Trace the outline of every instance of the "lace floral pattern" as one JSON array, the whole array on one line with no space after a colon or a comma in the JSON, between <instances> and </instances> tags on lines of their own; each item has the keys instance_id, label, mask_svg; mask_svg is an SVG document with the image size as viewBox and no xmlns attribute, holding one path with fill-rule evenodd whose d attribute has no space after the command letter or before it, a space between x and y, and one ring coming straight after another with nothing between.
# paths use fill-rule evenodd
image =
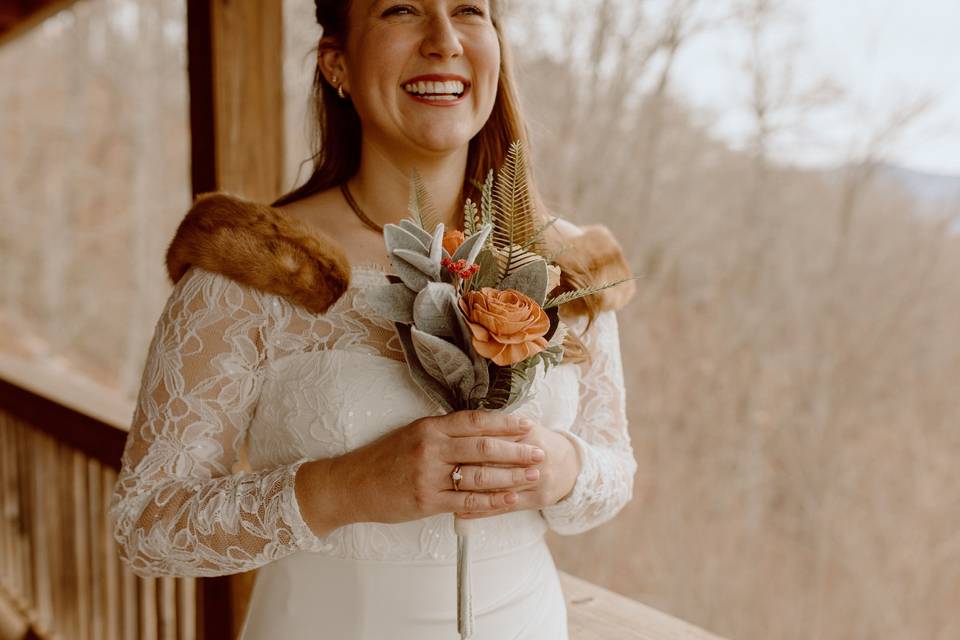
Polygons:
<instances>
[{"instance_id":1,"label":"lace floral pattern","mask_svg":"<svg viewBox=\"0 0 960 640\"><path fill-rule=\"evenodd\" d=\"M367 265L354 267L351 287L326 314L316 315L276 295L255 290L219 274L194 267L177 283L156 325L110 511L121 556L137 575L215 576L250 570L301 550L385 561L448 561L456 556L451 513L402 524L354 523L317 538L304 521L293 489L296 472L305 461L344 453L432 411L407 378L401 349L391 324L370 313L361 294L363 287L384 281L384 270ZM479 520L478 557L518 547L542 535L547 526L560 533L578 533L607 521L630 499L635 462L626 429L623 385L615 314L604 311L584 337L594 354L592 365L564 365L549 372L535 399L520 410L571 436L584 466L571 494L560 503L541 510L511 513ZM252 472L230 473L241 446L246 440ZM363 387L380 389L379 394L360 396Z\"/></svg>"},{"instance_id":2,"label":"lace floral pattern","mask_svg":"<svg viewBox=\"0 0 960 640\"><path fill-rule=\"evenodd\" d=\"M580 388L578 409L572 428L567 434L577 448L581 464L581 471L570 494L558 503L540 510L550 528L560 534L569 535L584 532L613 518L632 497L633 481L637 467L629 436L625 404L625 394L617 317L612 310L602 311L582 338L592 355L591 362L578 365Z\"/></svg>"}]
</instances>

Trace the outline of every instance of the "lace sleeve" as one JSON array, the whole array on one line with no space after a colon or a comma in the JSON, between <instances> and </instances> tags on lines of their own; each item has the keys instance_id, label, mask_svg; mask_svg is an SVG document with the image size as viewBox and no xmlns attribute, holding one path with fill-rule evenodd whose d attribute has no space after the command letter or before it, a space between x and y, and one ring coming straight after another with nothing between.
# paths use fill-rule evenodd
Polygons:
<instances>
[{"instance_id":1,"label":"lace sleeve","mask_svg":"<svg viewBox=\"0 0 960 640\"><path fill-rule=\"evenodd\" d=\"M121 558L140 576L215 576L247 571L289 554L317 540L301 515L294 491L295 473L306 460L254 473L230 473L261 391L268 314L267 295L216 273L193 266L176 284L158 321L149 348L136 407L108 513Z\"/></svg>"},{"instance_id":2,"label":"lace sleeve","mask_svg":"<svg viewBox=\"0 0 960 640\"><path fill-rule=\"evenodd\" d=\"M608 310L600 313L582 339L593 357L590 362L579 364L580 394L577 416L570 432L562 431L576 446L581 463L581 470L570 494L557 503L540 510L551 530L563 535L581 533L612 519L632 497L634 476L637 467L629 437L625 406L625 393L617 318L614 311Z\"/></svg>"}]
</instances>

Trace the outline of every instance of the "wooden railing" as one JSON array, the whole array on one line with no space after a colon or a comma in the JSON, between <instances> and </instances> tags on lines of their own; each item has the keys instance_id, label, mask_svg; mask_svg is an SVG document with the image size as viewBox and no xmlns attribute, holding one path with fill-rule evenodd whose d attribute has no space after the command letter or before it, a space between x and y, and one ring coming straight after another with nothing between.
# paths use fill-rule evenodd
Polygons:
<instances>
[{"instance_id":1,"label":"wooden railing","mask_svg":"<svg viewBox=\"0 0 960 640\"><path fill-rule=\"evenodd\" d=\"M0 600L0 640L34 638L60 638L68 640L197 640L236 638L245 608L251 573L222 578L143 578L134 575L119 559L108 524L107 511L126 436L126 421L133 411L123 403L111 404L104 394L74 382L66 382L0 355ZM561 572L569 618L570 640L719 640L710 634L625 597Z\"/></svg>"},{"instance_id":2,"label":"wooden railing","mask_svg":"<svg viewBox=\"0 0 960 640\"><path fill-rule=\"evenodd\" d=\"M0 357L0 588L0 640L27 638L55 638L83 640L224 639L234 637L227 579L145 578L134 575L118 556L106 513L117 475L126 435L124 416L133 415L121 405L114 406L81 385L66 383L32 368L29 364ZM41 380L63 399L57 402L40 393L37 384ZM67 404L86 404L84 412Z\"/></svg>"}]
</instances>

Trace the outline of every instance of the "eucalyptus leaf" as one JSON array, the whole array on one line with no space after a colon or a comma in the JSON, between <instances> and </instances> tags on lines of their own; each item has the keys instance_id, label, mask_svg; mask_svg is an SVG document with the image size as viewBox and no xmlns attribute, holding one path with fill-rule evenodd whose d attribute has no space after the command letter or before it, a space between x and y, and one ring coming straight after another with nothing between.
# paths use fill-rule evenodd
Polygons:
<instances>
[{"instance_id":1,"label":"eucalyptus leaf","mask_svg":"<svg viewBox=\"0 0 960 640\"><path fill-rule=\"evenodd\" d=\"M453 393L429 374L420 361L413 343L411 332L412 326L397 323L396 328L406 360L408 371L412 379L423 392L440 406L445 412L450 413L458 408L458 403Z\"/></svg>"},{"instance_id":2,"label":"eucalyptus leaf","mask_svg":"<svg viewBox=\"0 0 960 640\"><path fill-rule=\"evenodd\" d=\"M455 391L461 398L468 398L474 387L474 372L472 360L456 346L439 337L423 332L414 325L411 329L411 336L413 345L421 364L427 373L450 389Z\"/></svg>"},{"instance_id":3,"label":"eucalyptus leaf","mask_svg":"<svg viewBox=\"0 0 960 640\"><path fill-rule=\"evenodd\" d=\"M449 337L455 337L458 331L456 315L456 291L452 284L431 282L416 295L412 305L413 322L419 330L436 336Z\"/></svg>"},{"instance_id":4,"label":"eucalyptus leaf","mask_svg":"<svg viewBox=\"0 0 960 640\"><path fill-rule=\"evenodd\" d=\"M473 264L476 260L478 255L483 248L485 242L492 230L492 225L483 225L479 230L464 241L456 250L452 258L455 262L460 259L465 259L468 264Z\"/></svg>"},{"instance_id":5,"label":"eucalyptus leaf","mask_svg":"<svg viewBox=\"0 0 960 640\"><path fill-rule=\"evenodd\" d=\"M431 281L438 281L440 278L440 266L439 259L435 262L429 257L423 254L403 249L395 249L392 254L417 269L425 276L429 277Z\"/></svg>"},{"instance_id":6,"label":"eucalyptus leaf","mask_svg":"<svg viewBox=\"0 0 960 640\"><path fill-rule=\"evenodd\" d=\"M378 315L390 321L410 324L414 323L413 305L418 295L405 284L401 283L367 287L364 291L363 295L370 306Z\"/></svg>"},{"instance_id":7,"label":"eucalyptus leaf","mask_svg":"<svg viewBox=\"0 0 960 640\"><path fill-rule=\"evenodd\" d=\"M548 273L547 264L543 259L537 259L529 262L518 268L501 280L500 289L515 289L525 294L542 306L545 302L549 277Z\"/></svg>"}]
</instances>

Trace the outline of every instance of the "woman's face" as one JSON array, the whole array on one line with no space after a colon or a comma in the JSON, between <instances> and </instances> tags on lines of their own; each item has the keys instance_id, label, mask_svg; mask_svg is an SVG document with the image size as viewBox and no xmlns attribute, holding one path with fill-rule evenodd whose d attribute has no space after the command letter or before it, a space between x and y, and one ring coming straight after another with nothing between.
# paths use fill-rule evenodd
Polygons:
<instances>
[{"instance_id":1,"label":"woman's face","mask_svg":"<svg viewBox=\"0 0 960 640\"><path fill-rule=\"evenodd\" d=\"M494 106L499 79L500 51L497 33L490 16L489 0L353 0L350 12L350 25L345 62L350 96L361 120L363 135L382 145L441 153L461 149L482 129Z\"/></svg>"}]
</instances>

